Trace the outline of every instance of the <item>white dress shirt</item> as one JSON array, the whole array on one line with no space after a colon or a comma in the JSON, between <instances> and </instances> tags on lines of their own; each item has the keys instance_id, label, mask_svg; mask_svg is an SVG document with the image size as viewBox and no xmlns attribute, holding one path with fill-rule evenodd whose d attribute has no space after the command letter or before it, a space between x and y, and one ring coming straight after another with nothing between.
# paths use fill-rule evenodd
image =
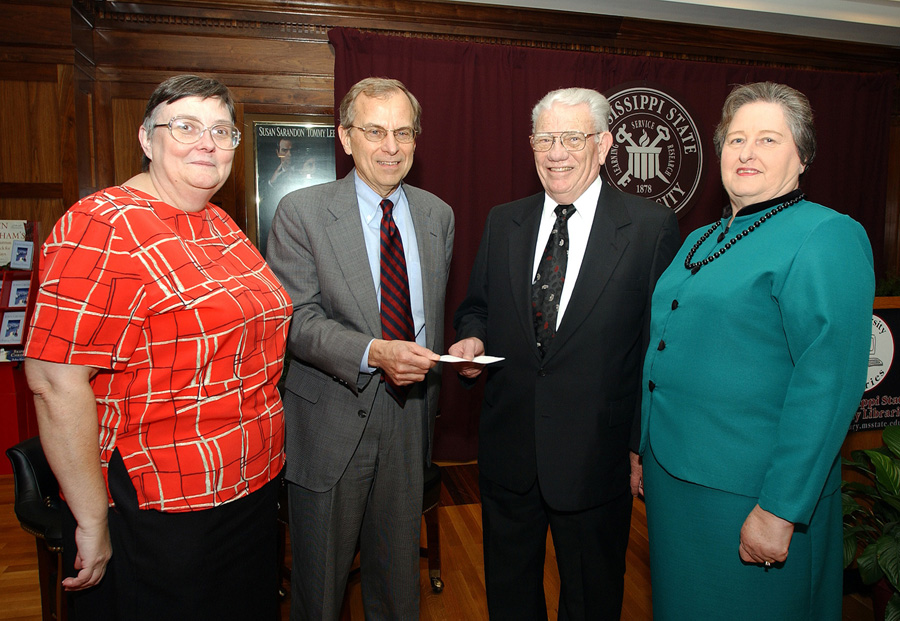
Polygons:
<instances>
[{"instance_id":1,"label":"white dress shirt","mask_svg":"<svg viewBox=\"0 0 900 621\"><path fill-rule=\"evenodd\" d=\"M562 320L576 282L585 253L593 222L602 186L599 176L581 196L574 201L575 211L568 219L567 224L569 239L569 247L565 279L560 299L560 304L556 326L557 330ZM533 282L542 256L556 219L555 208L559 204L545 193L545 197L534 257L532 274Z\"/></svg>"}]
</instances>

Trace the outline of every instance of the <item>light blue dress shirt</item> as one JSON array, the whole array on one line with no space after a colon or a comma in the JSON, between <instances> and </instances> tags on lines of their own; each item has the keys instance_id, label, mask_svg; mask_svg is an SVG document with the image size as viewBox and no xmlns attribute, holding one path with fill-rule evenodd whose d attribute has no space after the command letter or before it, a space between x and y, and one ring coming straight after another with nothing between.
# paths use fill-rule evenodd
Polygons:
<instances>
[{"instance_id":1,"label":"light blue dress shirt","mask_svg":"<svg viewBox=\"0 0 900 621\"><path fill-rule=\"evenodd\" d=\"M410 292L410 299L417 345L426 346L424 299L421 274L421 266L416 236L408 201L401 185L387 198L394 204L393 217L401 237L406 261ZM380 233L382 214L380 204L383 199L356 174L355 184L367 256L379 305L381 300L380 265ZM371 340L363 355L360 365L360 373L375 373L376 369L367 364Z\"/></svg>"}]
</instances>

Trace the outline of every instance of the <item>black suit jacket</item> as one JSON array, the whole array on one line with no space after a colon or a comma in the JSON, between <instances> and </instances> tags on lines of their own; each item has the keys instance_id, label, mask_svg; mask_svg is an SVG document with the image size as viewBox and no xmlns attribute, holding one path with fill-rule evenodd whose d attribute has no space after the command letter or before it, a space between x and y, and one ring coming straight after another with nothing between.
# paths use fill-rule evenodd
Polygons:
<instances>
[{"instance_id":1,"label":"black suit jacket","mask_svg":"<svg viewBox=\"0 0 900 621\"><path fill-rule=\"evenodd\" d=\"M503 362L486 367L487 376L479 435L479 467L482 475L516 493L525 493L538 478L544 498L554 510L575 511L597 506L629 490L629 448L636 451L639 439L642 358L647 346L651 290L681 244L675 213L653 202L629 195L604 183L580 272L555 338L542 359L534 335L531 306L532 270L544 193L493 208L489 214L465 299L454 316L457 338L478 337L484 342L486 354L506 357Z\"/></svg>"}]
</instances>

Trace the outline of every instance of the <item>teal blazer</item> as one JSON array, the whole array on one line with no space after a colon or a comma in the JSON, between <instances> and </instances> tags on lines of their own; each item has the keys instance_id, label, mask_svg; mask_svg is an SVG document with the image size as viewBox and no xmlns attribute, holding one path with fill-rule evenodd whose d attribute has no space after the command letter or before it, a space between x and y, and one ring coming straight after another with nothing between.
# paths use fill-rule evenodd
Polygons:
<instances>
[{"instance_id":1,"label":"teal blazer","mask_svg":"<svg viewBox=\"0 0 900 621\"><path fill-rule=\"evenodd\" d=\"M840 477L838 453L865 386L870 346L874 279L871 247L864 229L853 219L805 199L771 216L694 274L685 267L685 257L708 227L693 232L657 284L652 300L650 343L644 364L641 453L651 446L656 459L672 476L708 487L756 498L762 508L794 523L807 523L820 497L838 490ZM741 211L722 242L716 240L727 219L701 245L691 261L699 261L722 249L731 239L785 199L781 198Z\"/></svg>"}]
</instances>

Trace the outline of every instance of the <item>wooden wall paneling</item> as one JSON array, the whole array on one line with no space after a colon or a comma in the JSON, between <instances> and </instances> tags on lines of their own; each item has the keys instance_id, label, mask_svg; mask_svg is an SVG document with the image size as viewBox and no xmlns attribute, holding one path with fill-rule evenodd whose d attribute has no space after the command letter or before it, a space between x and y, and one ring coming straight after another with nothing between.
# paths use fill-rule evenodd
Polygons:
<instances>
[{"instance_id":1,"label":"wooden wall paneling","mask_svg":"<svg viewBox=\"0 0 900 621\"><path fill-rule=\"evenodd\" d=\"M44 50L66 48L71 46L71 32L70 21L71 2L67 0L45 0L29 2L3 2L3 18L0 22L0 41L15 46L43 48Z\"/></svg>"},{"instance_id":2,"label":"wooden wall paneling","mask_svg":"<svg viewBox=\"0 0 900 621\"><path fill-rule=\"evenodd\" d=\"M241 144L236 150L228 183L232 186L231 198L233 211L228 213L242 229L247 232L247 206L245 201L246 191L246 178L244 174L245 166L245 160L248 156L248 139L252 142L252 133L249 137L244 128L244 105L235 101L235 123L242 133ZM252 152L249 156L252 157Z\"/></svg>"},{"instance_id":3,"label":"wooden wall paneling","mask_svg":"<svg viewBox=\"0 0 900 621\"><path fill-rule=\"evenodd\" d=\"M0 45L0 80L21 81L23 77L27 77L28 81L47 82L54 82L57 77L57 64L44 63L18 62L7 62L4 58L4 48Z\"/></svg>"},{"instance_id":4,"label":"wooden wall paneling","mask_svg":"<svg viewBox=\"0 0 900 621\"><path fill-rule=\"evenodd\" d=\"M109 84L101 81L95 81L93 85L93 93L92 98L93 106L94 138L96 165L97 187L100 189L114 185L116 172L115 168L114 129L112 103Z\"/></svg>"},{"instance_id":5,"label":"wooden wall paneling","mask_svg":"<svg viewBox=\"0 0 900 621\"><path fill-rule=\"evenodd\" d=\"M98 77L108 84L113 97L128 97L146 100L156 86L165 79L179 73L193 72L199 75L216 78L228 86L236 101L246 105L248 113L289 114L330 114L333 106L333 73L334 59L333 52L328 44L323 42L311 48L304 48L304 54L313 50L321 58L316 62L328 63L329 75L289 75L258 73L241 73L217 71L213 67L203 71L181 70L138 69L113 66L103 66Z\"/></svg>"},{"instance_id":6,"label":"wooden wall paneling","mask_svg":"<svg viewBox=\"0 0 900 621\"><path fill-rule=\"evenodd\" d=\"M215 78L223 82L231 89L237 100L253 107L284 104L291 105L319 105L325 101L330 107L333 96L334 53L327 41L302 47L302 53L308 55L313 54L317 56L316 65L329 67L327 74L285 74L254 70L245 72L218 71L214 66L194 73ZM156 85L171 75L188 72L188 68L182 70L147 68L143 67L137 68L105 65L101 67L100 79L109 83L114 96L147 97ZM311 100L298 98L294 94L299 90L318 93Z\"/></svg>"},{"instance_id":7,"label":"wooden wall paneling","mask_svg":"<svg viewBox=\"0 0 900 621\"><path fill-rule=\"evenodd\" d=\"M59 137L60 133L56 77L52 82L9 80L0 81L0 100L3 104L0 114L0 133L4 138L0 143L0 181L24 183L60 183L60 152Z\"/></svg>"},{"instance_id":8,"label":"wooden wall paneling","mask_svg":"<svg viewBox=\"0 0 900 621\"><path fill-rule=\"evenodd\" d=\"M0 219L34 219L40 222L43 236L60 215L64 195L61 168L61 149L60 100L58 94L58 75L50 72L49 66L42 64L35 65L36 71L19 71L16 79L0 79L0 99L4 104L0 109L0 150ZM27 82L22 77L31 78Z\"/></svg>"},{"instance_id":9,"label":"wooden wall paneling","mask_svg":"<svg viewBox=\"0 0 900 621\"><path fill-rule=\"evenodd\" d=\"M79 199L79 188L78 161L79 157L76 132L74 64L58 65L57 96L58 100L60 159L60 179L62 186L63 202L70 205ZM41 233L46 234L42 227Z\"/></svg>"},{"instance_id":10,"label":"wooden wall paneling","mask_svg":"<svg viewBox=\"0 0 900 621\"><path fill-rule=\"evenodd\" d=\"M78 191L79 199L97 191L96 160L96 153L94 137L95 129L93 110L92 85L85 80L79 79L76 84L75 93L75 124L77 159Z\"/></svg>"},{"instance_id":11,"label":"wooden wall paneling","mask_svg":"<svg viewBox=\"0 0 900 621\"><path fill-rule=\"evenodd\" d=\"M97 35L102 41L102 45L95 40L95 61L99 68L110 64L117 67L150 67L175 73L211 71L263 75L324 75L333 70L333 63L327 53L322 53L322 44L297 41L260 40L214 36L202 36L202 28L193 37L159 32L119 32L106 30L98 31Z\"/></svg>"},{"instance_id":12,"label":"wooden wall paneling","mask_svg":"<svg viewBox=\"0 0 900 621\"><path fill-rule=\"evenodd\" d=\"M142 123L146 101L133 99L113 98L111 104L113 134L114 184L121 184L140 172L143 152L140 146L138 136L139 128Z\"/></svg>"},{"instance_id":13,"label":"wooden wall paneling","mask_svg":"<svg viewBox=\"0 0 900 621\"><path fill-rule=\"evenodd\" d=\"M94 104L94 96L96 73L93 57L93 38L94 26L91 15L79 10L78 3L70 2L71 14L71 30L72 34L75 93L75 122L77 158L78 196L82 198L98 190L98 163L96 141L96 128Z\"/></svg>"}]
</instances>

